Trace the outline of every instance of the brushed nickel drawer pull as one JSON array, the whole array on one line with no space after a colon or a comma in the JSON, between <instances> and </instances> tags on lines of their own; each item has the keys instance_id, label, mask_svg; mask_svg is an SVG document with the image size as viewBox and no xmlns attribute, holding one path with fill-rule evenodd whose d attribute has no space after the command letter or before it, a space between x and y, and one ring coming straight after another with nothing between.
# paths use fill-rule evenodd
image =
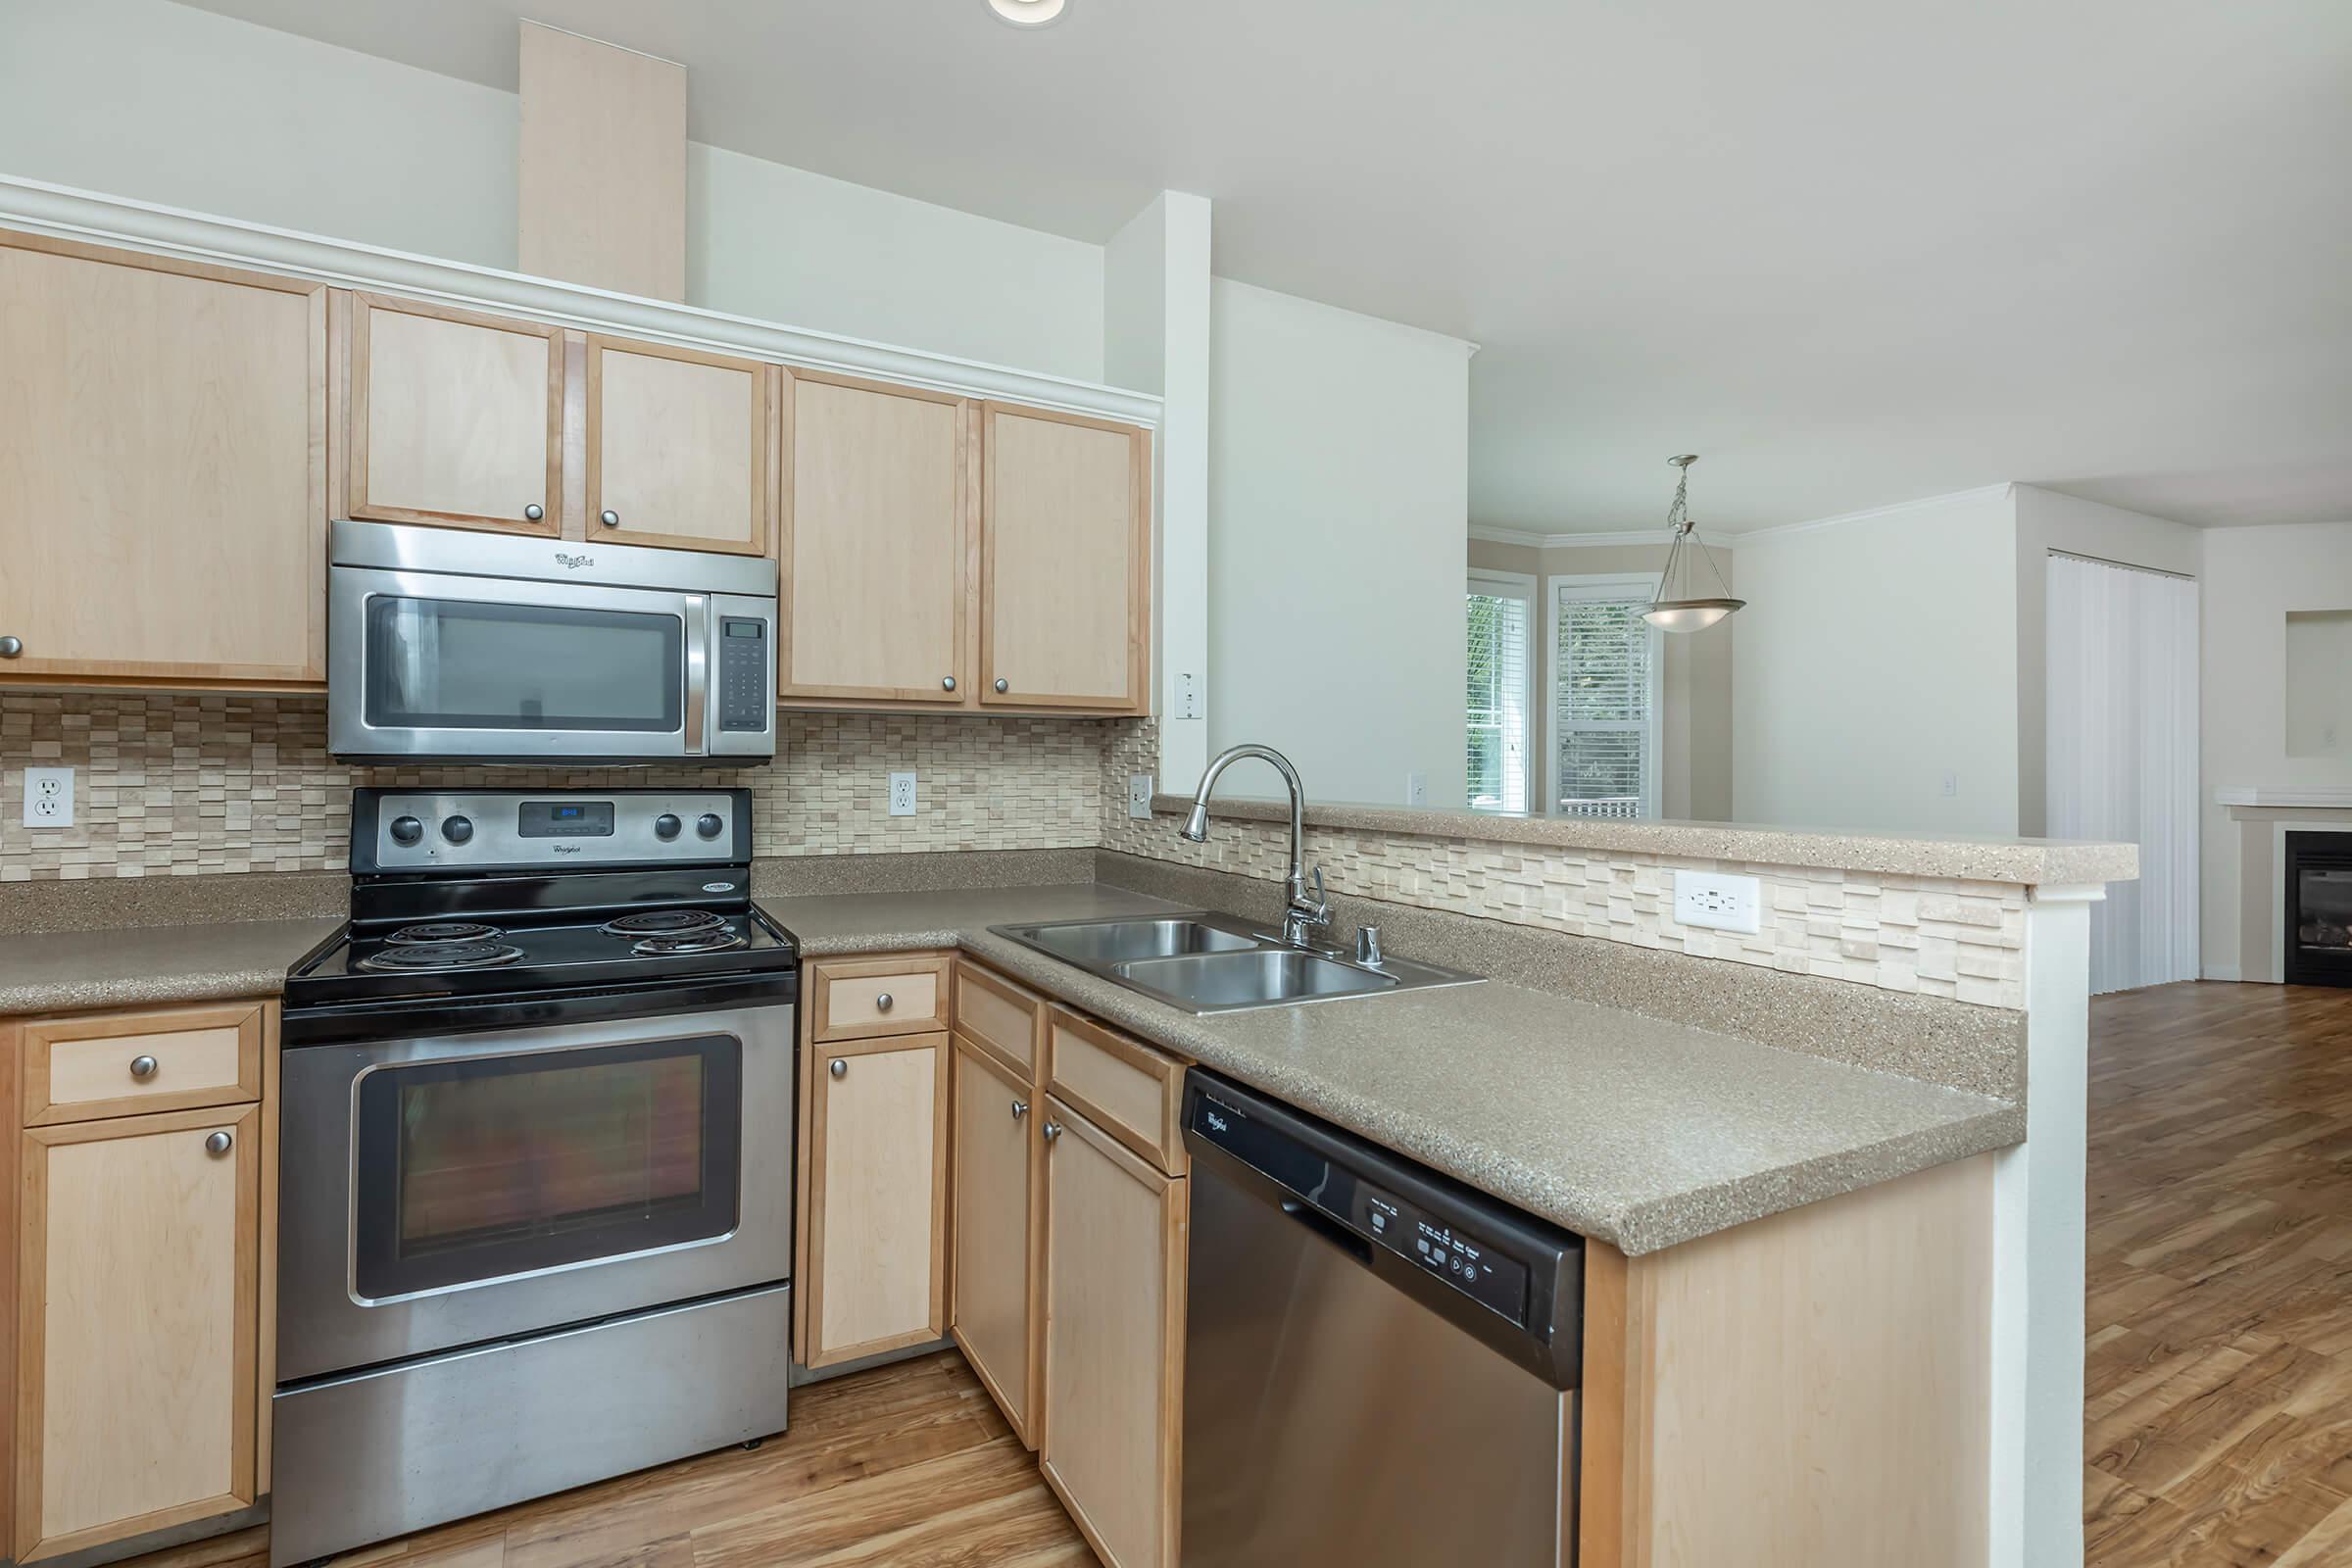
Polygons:
<instances>
[{"instance_id":1,"label":"brushed nickel drawer pull","mask_svg":"<svg viewBox=\"0 0 2352 1568\"><path fill-rule=\"evenodd\" d=\"M129 1064L129 1073L135 1079L143 1081L154 1077L160 1067L157 1058L150 1054L141 1054L134 1057Z\"/></svg>"},{"instance_id":2,"label":"brushed nickel drawer pull","mask_svg":"<svg viewBox=\"0 0 2352 1568\"><path fill-rule=\"evenodd\" d=\"M833 1058L829 1064L829 1074L836 1079L845 1078L848 1068L848 1064L845 1058Z\"/></svg>"},{"instance_id":3,"label":"brushed nickel drawer pull","mask_svg":"<svg viewBox=\"0 0 2352 1568\"><path fill-rule=\"evenodd\" d=\"M234 1140L229 1132L223 1130L211 1133L205 1140L205 1149L212 1154L217 1156L228 1152L232 1146Z\"/></svg>"}]
</instances>

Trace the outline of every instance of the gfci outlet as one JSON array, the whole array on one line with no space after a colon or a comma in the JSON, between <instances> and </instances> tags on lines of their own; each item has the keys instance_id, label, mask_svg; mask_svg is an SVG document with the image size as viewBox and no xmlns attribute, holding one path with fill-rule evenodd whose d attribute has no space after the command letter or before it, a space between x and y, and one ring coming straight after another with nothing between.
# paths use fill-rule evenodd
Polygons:
<instances>
[{"instance_id":1,"label":"gfci outlet","mask_svg":"<svg viewBox=\"0 0 2352 1568\"><path fill-rule=\"evenodd\" d=\"M24 794L23 808L23 825L33 828L60 828L71 826L74 820L74 770L70 767L26 767L24 771Z\"/></svg>"},{"instance_id":2,"label":"gfci outlet","mask_svg":"<svg viewBox=\"0 0 2352 1568\"><path fill-rule=\"evenodd\" d=\"M1682 870L1675 871L1675 918L1680 924L1752 934L1759 930L1760 882L1751 876Z\"/></svg>"},{"instance_id":3,"label":"gfci outlet","mask_svg":"<svg viewBox=\"0 0 2352 1568\"><path fill-rule=\"evenodd\" d=\"M1128 785L1127 813L1132 818L1149 818L1152 814L1152 799L1153 791L1153 775L1150 773L1135 773L1130 775Z\"/></svg>"},{"instance_id":4,"label":"gfci outlet","mask_svg":"<svg viewBox=\"0 0 2352 1568\"><path fill-rule=\"evenodd\" d=\"M916 774L912 771L894 771L889 774L889 814L893 816L909 816L916 813Z\"/></svg>"}]
</instances>

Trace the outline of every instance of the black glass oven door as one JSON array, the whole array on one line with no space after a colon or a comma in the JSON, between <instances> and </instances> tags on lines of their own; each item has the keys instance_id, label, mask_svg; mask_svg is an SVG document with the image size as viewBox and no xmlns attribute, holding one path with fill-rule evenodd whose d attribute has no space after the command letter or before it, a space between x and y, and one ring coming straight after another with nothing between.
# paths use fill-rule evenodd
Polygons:
<instances>
[{"instance_id":1,"label":"black glass oven door","mask_svg":"<svg viewBox=\"0 0 2352 1568\"><path fill-rule=\"evenodd\" d=\"M741 1044L729 1035L709 1036L482 1057L458 1057L377 1068L358 1080L354 1172L353 1291L363 1300L392 1299L724 1237L737 1226L742 1104Z\"/></svg>"}]
</instances>

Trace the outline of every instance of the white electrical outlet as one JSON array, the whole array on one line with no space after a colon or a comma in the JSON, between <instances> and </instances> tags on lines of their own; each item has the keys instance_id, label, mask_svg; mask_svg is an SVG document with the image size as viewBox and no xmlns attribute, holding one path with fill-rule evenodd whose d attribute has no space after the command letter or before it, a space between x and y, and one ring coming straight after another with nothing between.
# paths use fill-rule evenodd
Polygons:
<instances>
[{"instance_id":1,"label":"white electrical outlet","mask_svg":"<svg viewBox=\"0 0 2352 1568\"><path fill-rule=\"evenodd\" d=\"M1135 818L1148 818L1152 814L1152 806L1153 775L1147 773L1134 773L1129 776L1127 807L1128 816Z\"/></svg>"},{"instance_id":2,"label":"white electrical outlet","mask_svg":"<svg viewBox=\"0 0 2352 1568\"><path fill-rule=\"evenodd\" d=\"M1759 930L1760 884L1757 877L1678 869L1675 873L1675 918L1680 924L1752 934Z\"/></svg>"},{"instance_id":3,"label":"white electrical outlet","mask_svg":"<svg viewBox=\"0 0 2352 1568\"><path fill-rule=\"evenodd\" d=\"M1175 717L1183 719L1198 719L1203 717L1199 679L1195 672L1179 671L1176 676Z\"/></svg>"},{"instance_id":4,"label":"white electrical outlet","mask_svg":"<svg viewBox=\"0 0 2352 1568\"><path fill-rule=\"evenodd\" d=\"M916 774L912 771L894 771L889 774L889 814L893 816L909 816L916 813Z\"/></svg>"},{"instance_id":5,"label":"white electrical outlet","mask_svg":"<svg viewBox=\"0 0 2352 1568\"><path fill-rule=\"evenodd\" d=\"M1952 770L1946 770L1942 776L1941 794L1945 797L1957 797L1957 772Z\"/></svg>"},{"instance_id":6,"label":"white electrical outlet","mask_svg":"<svg viewBox=\"0 0 2352 1568\"><path fill-rule=\"evenodd\" d=\"M1427 806L1427 776L1425 772L1413 771L1406 774L1405 795L1405 805L1419 807Z\"/></svg>"},{"instance_id":7,"label":"white electrical outlet","mask_svg":"<svg viewBox=\"0 0 2352 1568\"><path fill-rule=\"evenodd\" d=\"M23 807L23 825L35 828L60 828L71 826L74 819L74 770L70 767L26 767L24 771L24 793Z\"/></svg>"}]
</instances>

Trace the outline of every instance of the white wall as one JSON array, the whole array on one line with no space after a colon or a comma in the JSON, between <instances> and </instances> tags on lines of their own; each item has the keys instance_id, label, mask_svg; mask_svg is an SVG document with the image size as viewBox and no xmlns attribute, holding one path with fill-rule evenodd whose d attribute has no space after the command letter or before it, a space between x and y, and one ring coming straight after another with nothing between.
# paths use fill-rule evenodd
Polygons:
<instances>
[{"instance_id":1,"label":"white wall","mask_svg":"<svg viewBox=\"0 0 2352 1568\"><path fill-rule=\"evenodd\" d=\"M518 96L160 0L0 0L0 172L503 270L515 267ZM698 144L688 144L688 304L1094 382L1102 376L1102 248Z\"/></svg>"},{"instance_id":2,"label":"white wall","mask_svg":"<svg viewBox=\"0 0 2352 1568\"><path fill-rule=\"evenodd\" d=\"M1208 745L1212 751L1240 741L1267 742L1298 763L1311 799L1402 803L1407 771L1426 771L1430 806L1460 805L1465 791L1463 584L1467 545L1468 345L1456 340L1220 278L1211 283ZM1256 765L1232 779L1235 794L1272 794L1279 785Z\"/></svg>"},{"instance_id":3,"label":"white wall","mask_svg":"<svg viewBox=\"0 0 2352 1568\"><path fill-rule=\"evenodd\" d=\"M2053 551L2193 577L2199 575L2202 558L2201 531L2186 525L2028 485L2014 486L2018 574L2019 833L2040 837L2046 830L2046 602L2047 557Z\"/></svg>"},{"instance_id":4,"label":"white wall","mask_svg":"<svg viewBox=\"0 0 2352 1568\"><path fill-rule=\"evenodd\" d=\"M1846 519L1741 538L1736 560L1741 611L1734 662L1734 806L1742 822L2014 836L2018 826L2019 771L2017 527L2008 486L1917 502ZM1955 774L1955 793L1942 794L1945 773Z\"/></svg>"},{"instance_id":5,"label":"white wall","mask_svg":"<svg viewBox=\"0 0 2352 1568\"><path fill-rule=\"evenodd\" d=\"M2241 953L2241 833L2225 808L2212 803L2215 790L2239 786L2304 786L2352 790L2352 757L2287 755L2285 728L2285 612L2352 609L2352 522L2330 524L2210 529L2203 532L2202 795L2202 940L2208 972L2227 972Z\"/></svg>"},{"instance_id":6,"label":"white wall","mask_svg":"<svg viewBox=\"0 0 2352 1568\"><path fill-rule=\"evenodd\" d=\"M0 0L0 172L288 228L511 270L516 255L518 97L508 93L159 0Z\"/></svg>"}]
</instances>

